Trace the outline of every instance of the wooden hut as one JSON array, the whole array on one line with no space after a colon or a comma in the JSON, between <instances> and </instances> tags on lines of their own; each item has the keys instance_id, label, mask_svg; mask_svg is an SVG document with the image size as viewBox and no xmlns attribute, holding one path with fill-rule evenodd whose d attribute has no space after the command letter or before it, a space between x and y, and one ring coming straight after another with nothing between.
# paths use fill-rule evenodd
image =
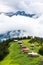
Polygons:
<instances>
[{"instance_id":1,"label":"wooden hut","mask_svg":"<svg viewBox=\"0 0 43 65\"><path fill-rule=\"evenodd\" d=\"M31 47L31 50L34 50L35 46L32 42L30 49Z\"/></svg>"},{"instance_id":2,"label":"wooden hut","mask_svg":"<svg viewBox=\"0 0 43 65\"><path fill-rule=\"evenodd\" d=\"M27 48L23 49L24 54L25 53L28 53L30 51L28 50L30 49Z\"/></svg>"},{"instance_id":3,"label":"wooden hut","mask_svg":"<svg viewBox=\"0 0 43 65\"><path fill-rule=\"evenodd\" d=\"M20 47L23 49L28 48L25 46Z\"/></svg>"},{"instance_id":4,"label":"wooden hut","mask_svg":"<svg viewBox=\"0 0 43 65\"><path fill-rule=\"evenodd\" d=\"M14 42L17 42L19 40L14 40Z\"/></svg>"},{"instance_id":5,"label":"wooden hut","mask_svg":"<svg viewBox=\"0 0 43 65\"><path fill-rule=\"evenodd\" d=\"M22 44L22 43L21 39L19 42L18 40L18 44Z\"/></svg>"},{"instance_id":6,"label":"wooden hut","mask_svg":"<svg viewBox=\"0 0 43 65\"><path fill-rule=\"evenodd\" d=\"M33 53L28 53L29 56L34 57L38 57L40 55L37 53L31 52Z\"/></svg>"}]
</instances>

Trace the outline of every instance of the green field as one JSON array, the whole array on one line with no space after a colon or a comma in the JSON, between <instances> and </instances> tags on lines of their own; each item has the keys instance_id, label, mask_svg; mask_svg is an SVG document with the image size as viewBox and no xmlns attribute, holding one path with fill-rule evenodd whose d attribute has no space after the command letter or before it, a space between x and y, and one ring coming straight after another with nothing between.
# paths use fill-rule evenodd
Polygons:
<instances>
[{"instance_id":1,"label":"green field","mask_svg":"<svg viewBox=\"0 0 43 65\"><path fill-rule=\"evenodd\" d=\"M35 58L34 56L34 58L27 55L29 54L26 54L22 53L21 49L18 43L19 42L10 42L9 53L1 62L0 60L0 65L39 65L40 63L40 59L43 58L43 56L39 55L39 57ZM28 39L26 40L22 40L24 45L26 45L29 49L31 45L32 44L30 44ZM31 51L38 52L40 47L41 46L36 46L39 44L35 42L34 45L35 43L35 49L34 50L30 50L31 53Z\"/></svg>"}]
</instances>

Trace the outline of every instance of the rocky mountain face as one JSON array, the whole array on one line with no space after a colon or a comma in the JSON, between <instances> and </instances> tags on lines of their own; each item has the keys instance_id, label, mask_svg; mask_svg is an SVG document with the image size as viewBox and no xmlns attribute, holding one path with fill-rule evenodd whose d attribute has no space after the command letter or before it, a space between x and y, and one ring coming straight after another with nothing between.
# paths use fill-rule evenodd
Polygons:
<instances>
[{"instance_id":1,"label":"rocky mountain face","mask_svg":"<svg viewBox=\"0 0 43 65\"><path fill-rule=\"evenodd\" d=\"M3 41L5 39L14 38L19 37L23 37L26 32L27 31L21 30L12 30L14 31L9 31L3 34L0 34L0 41Z\"/></svg>"},{"instance_id":2,"label":"rocky mountain face","mask_svg":"<svg viewBox=\"0 0 43 65\"><path fill-rule=\"evenodd\" d=\"M0 12L1 15L2 13L7 16L11 17L15 15L17 16L18 15L29 17L37 18L41 15L37 14L29 14L24 12L26 11L19 11L15 12Z\"/></svg>"}]
</instances>

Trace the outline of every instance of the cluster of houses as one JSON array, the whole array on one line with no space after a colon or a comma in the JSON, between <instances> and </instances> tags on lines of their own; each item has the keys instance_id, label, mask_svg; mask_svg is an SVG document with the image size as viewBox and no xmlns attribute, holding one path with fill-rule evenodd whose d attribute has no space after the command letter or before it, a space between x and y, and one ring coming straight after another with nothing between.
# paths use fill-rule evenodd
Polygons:
<instances>
[{"instance_id":1,"label":"cluster of houses","mask_svg":"<svg viewBox=\"0 0 43 65\"><path fill-rule=\"evenodd\" d=\"M19 40L18 43L19 44L21 49L22 49L22 52L27 54L32 57L39 57L39 54L34 52L30 52L30 49L28 48L24 45L23 46L22 40ZM34 49L34 44L32 44L31 47L31 49L35 50Z\"/></svg>"}]
</instances>

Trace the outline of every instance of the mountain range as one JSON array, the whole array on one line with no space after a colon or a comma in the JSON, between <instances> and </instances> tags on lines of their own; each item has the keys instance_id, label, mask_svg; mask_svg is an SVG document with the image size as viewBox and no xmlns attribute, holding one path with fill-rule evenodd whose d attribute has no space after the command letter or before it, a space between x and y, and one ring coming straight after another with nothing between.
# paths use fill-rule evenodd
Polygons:
<instances>
[{"instance_id":1,"label":"mountain range","mask_svg":"<svg viewBox=\"0 0 43 65\"><path fill-rule=\"evenodd\" d=\"M3 34L0 34L0 41L2 42L4 40L11 38L21 37L25 36L26 31L24 30L11 30L13 31L9 31Z\"/></svg>"},{"instance_id":2,"label":"mountain range","mask_svg":"<svg viewBox=\"0 0 43 65\"><path fill-rule=\"evenodd\" d=\"M15 12L0 12L1 15L2 13L7 16L11 17L15 15L17 16L18 15L29 17L38 18L39 16L39 14L35 14L25 13L25 11L19 11Z\"/></svg>"},{"instance_id":3,"label":"mountain range","mask_svg":"<svg viewBox=\"0 0 43 65\"><path fill-rule=\"evenodd\" d=\"M2 34L0 34L0 41L4 41L2 40L6 38L7 39L15 37L20 37L25 35L26 31L24 30L15 30L11 31L7 31L6 33ZM24 12L26 11L17 11L16 13L12 12L0 12L0 16L2 13L6 16L10 16L9 17L21 15L22 16L30 17L31 18L37 18L41 15L39 14L29 14Z\"/></svg>"}]
</instances>

